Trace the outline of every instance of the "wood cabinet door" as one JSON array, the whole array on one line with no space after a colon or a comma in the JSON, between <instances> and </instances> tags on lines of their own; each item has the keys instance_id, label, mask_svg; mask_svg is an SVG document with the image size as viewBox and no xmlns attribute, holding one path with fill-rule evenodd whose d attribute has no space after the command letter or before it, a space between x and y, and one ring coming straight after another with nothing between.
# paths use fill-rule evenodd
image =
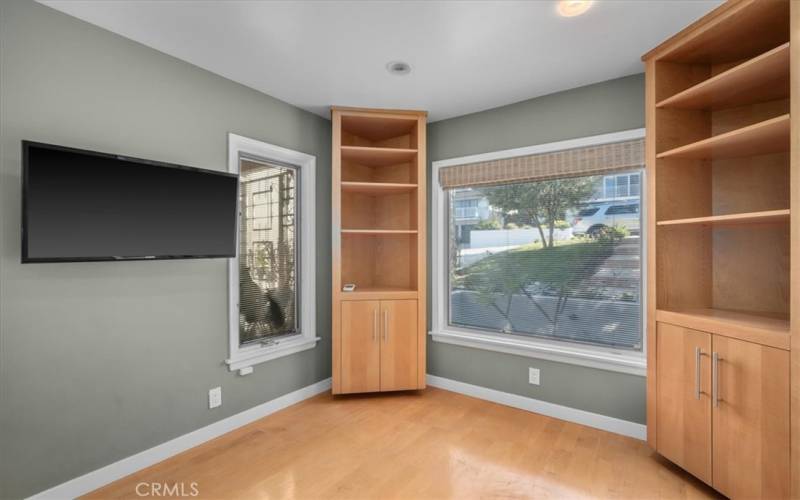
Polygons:
<instances>
[{"instance_id":1,"label":"wood cabinet door","mask_svg":"<svg viewBox=\"0 0 800 500\"><path fill-rule=\"evenodd\" d=\"M387 300L381 302L382 342L380 354L381 362L380 387L382 391L404 390L417 388L418 351L417 300Z\"/></svg>"},{"instance_id":2,"label":"wood cabinet door","mask_svg":"<svg viewBox=\"0 0 800 500\"><path fill-rule=\"evenodd\" d=\"M716 398L712 397L713 413L713 487L730 498L788 498L790 481L790 381L789 352L752 343L714 335L712 348L718 359L713 370Z\"/></svg>"},{"instance_id":3,"label":"wood cabinet door","mask_svg":"<svg viewBox=\"0 0 800 500\"><path fill-rule=\"evenodd\" d=\"M712 484L712 423L710 391L711 387L711 366L710 359L712 343L710 334L663 323L657 323L657 352L656 356L657 388L656 446L659 453L708 484Z\"/></svg>"},{"instance_id":4,"label":"wood cabinet door","mask_svg":"<svg viewBox=\"0 0 800 500\"><path fill-rule=\"evenodd\" d=\"M371 392L380 390L380 332L379 311L380 307L378 301L342 301L341 306L341 393Z\"/></svg>"}]
</instances>

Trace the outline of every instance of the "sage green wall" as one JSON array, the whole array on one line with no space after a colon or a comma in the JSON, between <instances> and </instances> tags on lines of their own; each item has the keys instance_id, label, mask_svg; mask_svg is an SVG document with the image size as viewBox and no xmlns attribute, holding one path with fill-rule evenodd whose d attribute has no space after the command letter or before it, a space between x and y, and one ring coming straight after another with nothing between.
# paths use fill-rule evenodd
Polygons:
<instances>
[{"instance_id":1,"label":"sage green wall","mask_svg":"<svg viewBox=\"0 0 800 500\"><path fill-rule=\"evenodd\" d=\"M0 300L0 498L15 498L30 495L241 411L330 376L330 124L327 120L29 0L2 0L0 10ZM20 140L29 139L225 171L228 131L317 155L317 331L323 339L315 349L258 365L253 374L242 378L227 370L227 283L225 259L145 262L20 265ZM223 407L207 409L207 390L217 385L223 388Z\"/></svg>"},{"instance_id":2,"label":"sage green wall","mask_svg":"<svg viewBox=\"0 0 800 500\"><path fill-rule=\"evenodd\" d=\"M644 75L626 77L557 93L490 110L433 123L428 125L428 157L432 161L644 127ZM443 377L639 423L645 423L645 378L631 375L436 342L428 338L428 373ZM541 368L541 386L528 384L528 367Z\"/></svg>"}]
</instances>

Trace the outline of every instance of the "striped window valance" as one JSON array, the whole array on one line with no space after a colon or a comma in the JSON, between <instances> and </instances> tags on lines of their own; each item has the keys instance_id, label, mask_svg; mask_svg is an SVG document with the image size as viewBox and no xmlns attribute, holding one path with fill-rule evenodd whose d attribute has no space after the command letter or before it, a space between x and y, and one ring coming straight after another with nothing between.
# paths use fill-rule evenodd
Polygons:
<instances>
[{"instance_id":1,"label":"striped window valance","mask_svg":"<svg viewBox=\"0 0 800 500\"><path fill-rule=\"evenodd\" d=\"M470 186L491 185L544 180L559 178L598 175L640 167L644 165L644 139L637 139L620 142L603 144L525 156L445 167L439 170L440 185L445 189Z\"/></svg>"}]
</instances>

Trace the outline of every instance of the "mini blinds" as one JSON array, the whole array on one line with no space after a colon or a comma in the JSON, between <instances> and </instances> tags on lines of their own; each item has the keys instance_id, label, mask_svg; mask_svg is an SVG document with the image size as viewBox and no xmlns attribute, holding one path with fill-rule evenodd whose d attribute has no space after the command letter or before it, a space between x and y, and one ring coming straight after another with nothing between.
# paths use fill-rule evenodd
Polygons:
<instances>
[{"instance_id":1,"label":"mini blinds","mask_svg":"<svg viewBox=\"0 0 800 500\"><path fill-rule=\"evenodd\" d=\"M446 167L439 170L440 185L445 189L449 188L496 184L594 175L628 170L640 167L644 164L644 139L638 139L627 141L590 146L540 154Z\"/></svg>"},{"instance_id":2,"label":"mini blinds","mask_svg":"<svg viewBox=\"0 0 800 500\"><path fill-rule=\"evenodd\" d=\"M637 140L511 159L444 168L440 179L447 188L449 229L448 262L449 324L457 327L632 350L642 349L641 231L640 186L642 181L643 141Z\"/></svg>"},{"instance_id":3,"label":"mini blinds","mask_svg":"<svg viewBox=\"0 0 800 500\"><path fill-rule=\"evenodd\" d=\"M297 303L297 268L296 264L297 232L296 208L297 204L297 172L295 168L246 159L241 159L240 164L240 186L239 257L240 343L259 341L278 336L297 333L296 315Z\"/></svg>"}]
</instances>

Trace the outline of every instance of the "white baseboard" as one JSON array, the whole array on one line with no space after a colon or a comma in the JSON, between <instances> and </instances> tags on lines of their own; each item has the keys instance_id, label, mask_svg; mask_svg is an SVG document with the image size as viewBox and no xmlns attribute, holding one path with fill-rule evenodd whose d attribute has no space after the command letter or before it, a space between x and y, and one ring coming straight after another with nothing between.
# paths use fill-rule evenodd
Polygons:
<instances>
[{"instance_id":1,"label":"white baseboard","mask_svg":"<svg viewBox=\"0 0 800 500\"><path fill-rule=\"evenodd\" d=\"M331 388L331 379L328 378L216 422L126 458L61 484L30 497L34 499L72 499L88 493L119 479L162 461L175 455L292 405L326 391Z\"/></svg>"},{"instance_id":2,"label":"white baseboard","mask_svg":"<svg viewBox=\"0 0 800 500\"><path fill-rule=\"evenodd\" d=\"M34 499L72 499L88 493L108 484L259 419L328 390L332 380L328 378L201 428L61 484L30 497ZM427 374L427 385L505 405L643 440L646 436L646 426L636 423L538 400Z\"/></svg>"},{"instance_id":3,"label":"white baseboard","mask_svg":"<svg viewBox=\"0 0 800 500\"><path fill-rule=\"evenodd\" d=\"M514 394L504 392L428 374L426 378L428 385L450 391L508 406L548 416L583 425L643 440L646 438L646 426L641 424L564 406Z\"/></svg>"}]
</instances>

